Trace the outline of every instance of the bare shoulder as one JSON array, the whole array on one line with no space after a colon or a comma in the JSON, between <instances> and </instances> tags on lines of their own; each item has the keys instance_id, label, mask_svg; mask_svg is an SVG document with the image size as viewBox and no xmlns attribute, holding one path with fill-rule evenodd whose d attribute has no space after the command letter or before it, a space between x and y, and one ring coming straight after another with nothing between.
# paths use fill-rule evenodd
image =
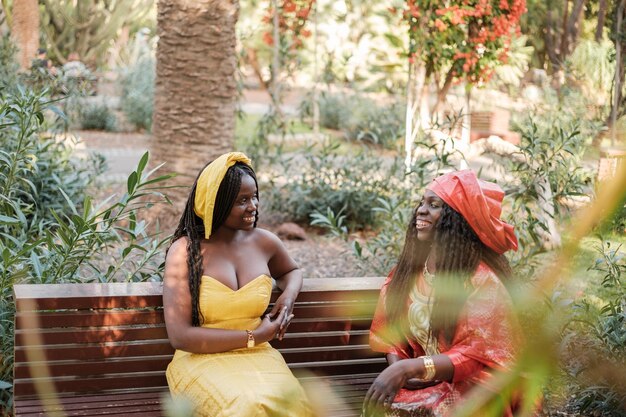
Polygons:
<instances>
[{"instance_id":1,"label":"bare shoulder","mask_svg":"<svg viewBox=\"0 0 626 417\"><path fill-rule=\"evenodd\" d=\"M188 239L185 235L172 243L168 251L167 258L175 258L181 256L186 257L187 253L187 247Z\"/></svg>"},{"instance_id":2,"label":"bare shoulder","mask_svg":"<svg viewBox=\"0 0 626 417\"><path fill-rule=\"evenodd\" d=\"M183 237L173 242L168 251L165 262L166 275L173 270L187 269L187 243L188 239L185 237Z\"/></svg>"},{"instance_id":3,"label":"bare shoulder","mask_svg":"<svg viewBox=\"0 0 626 417\"><path fill-rule=\"evenodd\" d=\"M267 251L273 254L279 251L285 250L284 246L281 240L273 233L268 230L256 227L253 232L253 236L254 242Z\"/></svg>"}]
</instances>

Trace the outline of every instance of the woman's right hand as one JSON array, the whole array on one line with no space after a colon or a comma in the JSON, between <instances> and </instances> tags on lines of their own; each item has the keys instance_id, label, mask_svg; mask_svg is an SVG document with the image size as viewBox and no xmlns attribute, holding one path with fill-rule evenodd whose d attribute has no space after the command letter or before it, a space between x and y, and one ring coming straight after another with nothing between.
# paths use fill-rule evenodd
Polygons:
<instances>
[{"instance_id":1,"label":"woman's right hand","mask_svg":"<svg viewBox=\"0 0 626 417\"><path fill-rule=\"evenodd\" d=\"M281 325L285 319L287 313L287 309L285 306L273 320L268 313L263 318L261 324L253 331L253 335L256 344L258 344L269 341L273 340L277 335L280 331ZM293 314L290 314L286 321L289 322L293 318Z\"/></svg>"}]
</instances>

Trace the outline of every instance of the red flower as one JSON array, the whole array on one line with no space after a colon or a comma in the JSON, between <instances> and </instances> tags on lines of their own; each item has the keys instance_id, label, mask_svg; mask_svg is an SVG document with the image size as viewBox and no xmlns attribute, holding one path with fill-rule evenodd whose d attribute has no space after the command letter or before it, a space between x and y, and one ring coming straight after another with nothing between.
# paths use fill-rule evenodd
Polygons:
<instances>
[{"instance_id":1,"label":"red flower","mask_svg":"<svg viewBox=\"0 0 626 417\"><path fill-rule=\"evenodd\" d=\"M435 27L441 32L445 31L447 29L447 25L441 20L440 19L436 19L434 23Z\"/></svg>"},{"instance_id":2,"label":"red flower","mask_svg":"<svg viewBox=\"0 0 626 417\"><path fill-rule=\"evenodd\" d=\"M291 13L295 11L296 9L296 4L290 1L286 1L283 5L282 10L287 13Z\"/></svg>"}]
</instances>

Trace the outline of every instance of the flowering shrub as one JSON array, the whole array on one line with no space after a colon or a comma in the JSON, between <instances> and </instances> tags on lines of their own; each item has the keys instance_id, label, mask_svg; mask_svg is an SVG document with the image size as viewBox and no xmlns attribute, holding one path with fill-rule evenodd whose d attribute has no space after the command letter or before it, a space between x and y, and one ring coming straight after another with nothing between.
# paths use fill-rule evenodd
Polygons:
<instances>
[{"instance_id":1,"label":"flowering shrub","mask_svg":"<svg viewBox=\"0 0 626 417\"><path fill-rule=\"evenodd\" d=\"M279 32L282 41L284 39L288 40L289 50L297 50L303 46L303 38L307 38L311 36L311 31L305 27L314 2L316 0L278 0L279 14ZM271 46L274 42L271 25L272 25L274 10L271 5L262 21L270 25L269 29L263 34L263 39L265 43Z\"/></svg>"},{"instance_id":2,"label":"flowering shrub","mask_svg":"<svg viewBox=\"0 0 626 417\"><path fill-rule=\"evenodd\" d=\"M407 0L403 7L389 9L393 13L401 13L403 18L409 25L409 33L410 41L408 55L410 62L422 61L429 75L446 71L445 83L464 79L474 84L487 81L491 76L496 65L500 62L506 62L509 47L513 36L519 33L519 21L526 8L526 0L459 0L452 2L434 2L423 0Z\"/></svg>"}]
</instances>

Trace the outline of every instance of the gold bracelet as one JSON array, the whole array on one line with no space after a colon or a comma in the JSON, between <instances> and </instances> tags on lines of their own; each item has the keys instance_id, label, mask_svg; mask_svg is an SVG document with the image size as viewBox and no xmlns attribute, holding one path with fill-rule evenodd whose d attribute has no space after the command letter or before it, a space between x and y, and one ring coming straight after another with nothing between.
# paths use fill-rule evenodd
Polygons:
<instances>
[{"instance_id":1,"label":"gold bracelet","mask_svg":"<svg viewBox=\"0 0 626 417\"><path fill-rule=\"evenodd\" d=\"M251 330L245 330L247 334L247 348L251 348L255 347L255 340L253 334Z\"/></svg>"},{"instance_id":2,"label":"gold bracelet","mask_svg":"<svg viewBox=\"0 0 626 417\"><path fill-rule=\"evenodd\" d=\"M422 359L424 364L425 370L425 374L423 378L421 378L425 381L431 381L435 378L436 372L436 370L434 362L431 356L421 356L420 358Z\"/></svg>"}]
</instances>

